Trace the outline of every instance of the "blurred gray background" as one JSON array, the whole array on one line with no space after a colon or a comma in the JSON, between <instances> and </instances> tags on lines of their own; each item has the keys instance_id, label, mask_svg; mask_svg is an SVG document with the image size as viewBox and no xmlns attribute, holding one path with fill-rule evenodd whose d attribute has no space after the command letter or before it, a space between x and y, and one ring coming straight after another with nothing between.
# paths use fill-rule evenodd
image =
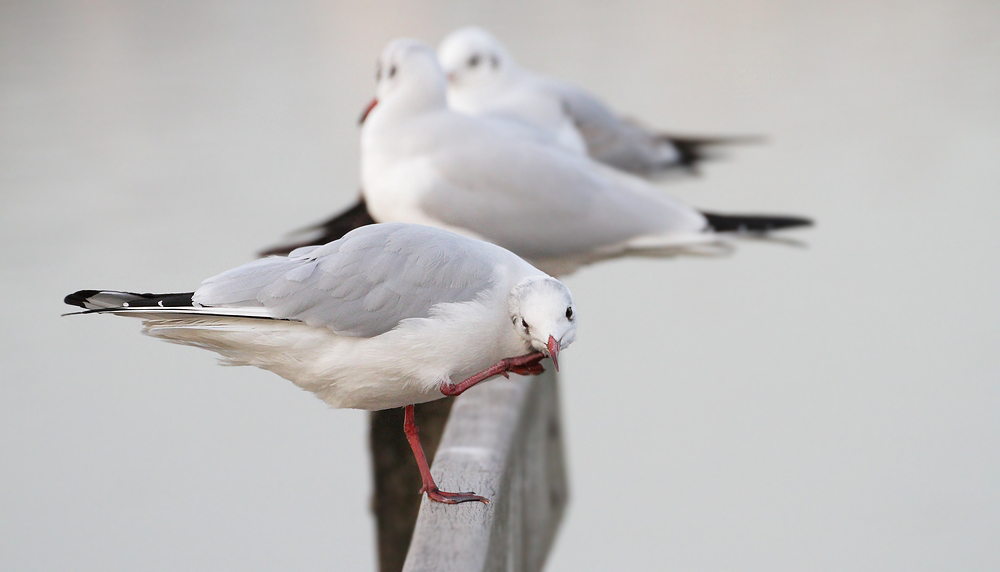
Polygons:
<instances>
[{"instance_id":1,"label":"blurred gray background","mask_svg":"<svg viewBox=\"0 0 1000 572\"><path fill-rule=\"evenodd\" d=\"M799 234L807 248L747 242L728 260L625 260L588 268L567 279L581 310L580 340L566 353L562 388L573 501L550 561L550 570L1000 570L1000 159L1000 4L988 1L766 2L368 2L94 2L2 2L0 10L0 286L4 301L0 345L0 570L369 570L375 567L365 412L335 410L264 370L216 367L212 354L143 338L137 322L107 317L60 318L63 295L83 287L182 292L354 200L358 185L358 113L373 94L375 57L388 40L405 34L435 44L454 27L475 23L493 30L526 66L580 83L648 123L683 133L768 135L769 144L734 150L729 161L708 165L702 179L662 184L668 192L706 209L814 215L819 227Z\"/></svg>"}]
</instances>

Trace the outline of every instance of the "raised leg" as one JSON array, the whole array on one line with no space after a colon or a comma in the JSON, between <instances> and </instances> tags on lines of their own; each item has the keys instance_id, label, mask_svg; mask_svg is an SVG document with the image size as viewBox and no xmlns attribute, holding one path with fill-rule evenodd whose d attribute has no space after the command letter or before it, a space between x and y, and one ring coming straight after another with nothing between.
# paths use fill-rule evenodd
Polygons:
<instances>
[{"instance_id":1,"label":"raised leg","mask_svg":"<svg viewBox=\"0 0 1000 572\"><path fill-rule=\"evenodd\" d=\"M536 375L542 373L544 369L539 362L547 356L539 351L521 356L504 359L484 371L480 372L457 384L441 383L440 390L444 395L453 396L459 395L476 384L496 375L503 375L507 378L507 373L511 372L523 375Z\"/></svg>"},{"instance_id":2,"label":"raised leg","mask_svg":"<svg viewBox=\"0 0 1000 572\"><path fill-rule=\"evenodd\" d=\"M420 492L427 494L428 498L435 501L450 504L457 504L462 502L477 501L489 504L490 500L472 493L454 493L439 490L432 476L422 447L419 440L419 431L415 421L414 405L407 405L404 410L404 431L414 455L420 472L423 485Z\"/></svg>"}]
</instances>

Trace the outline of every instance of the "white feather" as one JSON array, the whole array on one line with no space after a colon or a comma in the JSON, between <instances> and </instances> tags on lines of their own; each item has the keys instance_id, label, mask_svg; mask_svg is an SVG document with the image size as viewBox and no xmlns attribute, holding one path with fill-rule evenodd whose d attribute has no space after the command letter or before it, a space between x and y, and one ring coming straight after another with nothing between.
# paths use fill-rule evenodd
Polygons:
<instances>
[{"instance_id":1,"label":"white feather","mask_svg":"<svg viewBox=\"0 0 1000 572\"><path fill-rule=\"evenodd\" d=\"M194 296L195 307L160 307L155 296L115 292L78 292L67 299L71 304L102 305L100 312L143 319L146 334L175 343L199 347L219 353L224 364L256 366L276 373L338 408L385 409L441 398L441 383L458 383L506 358L544 350L551 335L565 347L575 339L575 321L565 316L573 301L566 287L502 248L431 228L404 224L382 224L363 227L324 247L301 250L294 256L257 260L207 280Z\"/></svg>"},{"instance_id":2,"label":"white feather","mask_svg":"<svg viewBox=\"0 0 1000 572\"><path fill-rule=\"evenodd\" d=\"M445 100L445 78L430 48L414 40L396 40L382 52L381 69L397 69L393 77L383 77L378 86L379 103L368 116L362 131L362 183L368 207L375 220L421 222L491 241L533 261L554 261L567 264L650 248L683 252L688 245L718 241L700 212L666 196L644 180L617 171L538 139L513 136L505 122L472 117L449 110Z\"/></svg>"},{"instance_id":3,"label":"white feather","mask_svg":"<svg viewBox=\"0 0 1000 572\"><path fill-rule=\"evenodd\" d=\"M455 110L472 115L502 117L522 122L547 132L561 141L566 148L589 154L594 159L611 166L637 174L650 175L677 166L682 156L669 139L619 115L599 99L580 87L524 69L495 37L479 27L465 27L452 32L440 44L437 55L450 80L447 93L449 105Z\"/></svg>"}]
</instances>

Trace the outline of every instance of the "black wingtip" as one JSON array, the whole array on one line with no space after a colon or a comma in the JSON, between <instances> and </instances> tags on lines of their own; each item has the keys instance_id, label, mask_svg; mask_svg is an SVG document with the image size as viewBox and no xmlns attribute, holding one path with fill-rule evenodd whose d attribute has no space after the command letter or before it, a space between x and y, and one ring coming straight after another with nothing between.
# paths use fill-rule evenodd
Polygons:
<instances>
[{"instance_id":1,"label":"black wingtip","mask_svg":"<svg viewBox=\"0 0 1000 572\"><path fill-rule=\"evenodd\" d=\"M668 138L668 139L679 155L678 164L690 174L696 176L700 174L698 167L699 164L709 158L705 150L706 145L698 141Z\"/></svg>"},{"instance_id":2,"label":"black wingtip","mask_svg":"<svg viewBox=\"0 0 1000 572\"><path fill-rule=\"evenodd\" d=\"M356 204L344 211L322 222L302 230L304 231L319 230L321 234L305 241L299 241L288 244L279 245L260 252L259 256L286 255L296 249L304 246L319 245L325 244L341 238L350 231L376 222L369 213L363 195Z\"/></svg>"},{"instance_id":3,"label":"black wingtip","mask_svg":"<svg viewBox=\"0 0 1000 572\"><path fill-rule=\"evenodd\" d=\"M132 308L139 307L185 307L193 305L193 292L156 294L152 293L138 293L109 290L80 290L65 297L64 302L69 305L80 307L90 311L101 311L119 309L126 307Z\"/></svg>"},{"instance_id":4,"label":"black wingtip","mask_svg":"<svg viewBox=\"0 0 1000 572\"><path fill-rule=\"evenodd\" d=\"M678 153L678 160L677 165L692 175L699 175L698 165L704 161L718 158L717 154L712 152L713 148L725 145L746 144L755 144L765 142L765 138L760 136L701 137L661 134L661 140L670 143Z\"/></svg>"},{"instance_id":5,"label":"black wingtip","mask_svg":"<svg viewBox=\"0 0 1000 572\"><path fill-rule=\"evenodd\" d=\"M716 232L727 232L764 234L774 231L793 228L814 226L814 220L803 217L779 215L725 215L716 213L702 212L710 227Z\"/></svg>"},{"instance_id":6,"label":"black wingtip","mask_svg":"<svg viewBox=\"0 0 1000 572\"><path fill-rule=\"evenodd\" d=\"M89 298L101 292L97 290L81 290L68 295L64 299L64 303L69 305L76 306L83 308L86 308L85 301Z\"/></svg>"}]
</instances>

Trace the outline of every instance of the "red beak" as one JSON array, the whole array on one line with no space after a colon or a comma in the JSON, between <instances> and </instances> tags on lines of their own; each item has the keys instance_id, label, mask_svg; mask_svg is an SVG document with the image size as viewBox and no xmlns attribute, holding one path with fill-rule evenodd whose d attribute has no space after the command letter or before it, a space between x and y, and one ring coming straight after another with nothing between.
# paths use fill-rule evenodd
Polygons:
<instances>
[{"instance_id":1,"label":"red beak","mask_svg":"<svg viewBox=\"0 0 1000 572\"><path fill-rule=\"evenodd\" d=\"M551 334L547 343L547 348L549 352L549 356L552 360L554 368L558 373L559 367L557 359L559 351L560 351L559 344Z\"/></svg>"},{"instance_id":2,"label":"red beak","mask_svg":"<svg viewBox=\"0 0 1000 572\"><path fill-rule=\"evenodd\" d=\"M370 113L375 107L378 103L378 98L374 98L365 108L359 119L359 125L364 123L366 119Z\"/></svg>"}]
</instances>

